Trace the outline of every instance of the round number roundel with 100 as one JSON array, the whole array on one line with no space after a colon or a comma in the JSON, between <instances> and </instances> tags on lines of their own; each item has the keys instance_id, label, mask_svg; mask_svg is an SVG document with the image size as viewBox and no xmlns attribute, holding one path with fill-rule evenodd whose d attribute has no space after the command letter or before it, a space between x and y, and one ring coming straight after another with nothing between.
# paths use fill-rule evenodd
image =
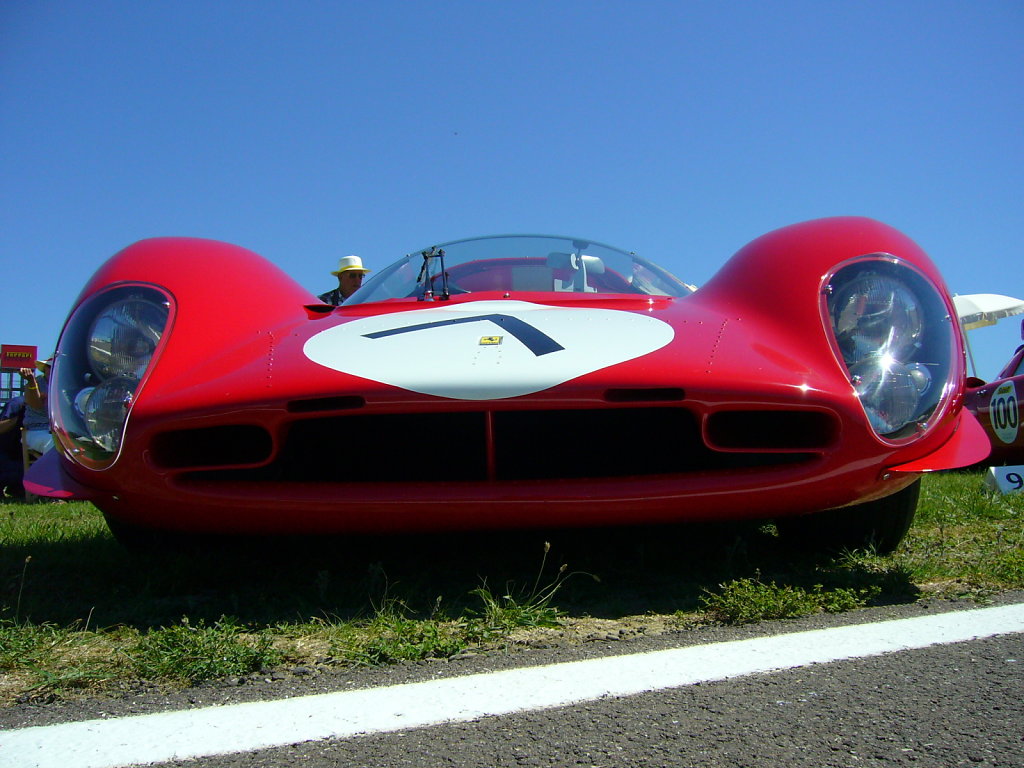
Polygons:
<instances>
[{"instance_id":1,"label":"round number roundel with 100","mask_svg":"<svg viewBox=\"0 0 1024 768\"><path fill-rule=\"evenodd\" d=\"M1016 440L1019 426L1019 405L1013 381L997 387L990 400L989 407L989 414L993 428L996 434L1004 443L1011 444Z\"/></svg>"},{"instance_id":2,"label":"round number roundel with 100","mask_svg":"<svg viewBox=\"0 0 1024 768\"><path fill-rule=\"evenodd\" d=\"M609 309L552 307L517 301L472 302L357 319L318 333L307 341L303 351L311 361L338 371L420 393L463 400L501 399L542 391L579 376L643 356L668 344L674 337L672 326L648 315Z\"/></svg>"}]
</instances>

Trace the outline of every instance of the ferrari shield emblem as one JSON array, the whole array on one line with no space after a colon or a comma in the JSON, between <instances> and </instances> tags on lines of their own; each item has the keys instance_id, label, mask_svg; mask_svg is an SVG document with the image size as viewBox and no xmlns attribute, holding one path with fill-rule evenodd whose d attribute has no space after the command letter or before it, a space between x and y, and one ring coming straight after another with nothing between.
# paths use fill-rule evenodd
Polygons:
<instances>
[{"instance_id":1,"label":"ferrari shield emblem","mask_svg":"<svg viewBox=\"0 0 1024 768\"><path fill-rule=\"evenodd\" d=\"M484 336L480 338L479 345L498 345L502 343L502 336Z\"/></svg>"}]
</instances>

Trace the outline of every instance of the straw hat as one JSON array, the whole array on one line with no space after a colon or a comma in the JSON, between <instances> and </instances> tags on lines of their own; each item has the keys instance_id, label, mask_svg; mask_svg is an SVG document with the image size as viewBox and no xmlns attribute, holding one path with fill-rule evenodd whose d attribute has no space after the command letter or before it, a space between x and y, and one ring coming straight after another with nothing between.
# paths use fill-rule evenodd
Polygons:
<instances>
[{"instance_id":1,"label":"straw hat","mask_svg":"<svg viewBox=\"0 0 1024 768\"><path fill-rule=\"evenodd\" d=\"M343 272L352 271L357 271L366 273L372 270L364 268L360 257L355 255L351 255L340 258L337 270L331 272L331 274L337 276Z\"/></svg>"}]
</instances>

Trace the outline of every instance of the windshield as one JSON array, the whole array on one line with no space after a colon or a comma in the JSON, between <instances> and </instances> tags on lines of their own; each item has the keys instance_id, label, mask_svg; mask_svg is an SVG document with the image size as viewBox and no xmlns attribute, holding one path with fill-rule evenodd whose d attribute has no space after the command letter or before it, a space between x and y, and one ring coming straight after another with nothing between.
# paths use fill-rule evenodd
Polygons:
<instances>
[{"instance_id":1,"label":"windshield","mask_svg":"<svg viewBox=\"0 0 1024 768\"><path fill-rule=\"evenodd\" d=\"M512 292L596 293L634 294L664 296L685 296L694 289L654 264L633 254L600 244L572 238L531 235L512 235L468 239L437 245L408 255L377 273L346 301L346 305L374 302L397 298L435 299L460 294L489 291Z\"/></svg>"}]
</instances>

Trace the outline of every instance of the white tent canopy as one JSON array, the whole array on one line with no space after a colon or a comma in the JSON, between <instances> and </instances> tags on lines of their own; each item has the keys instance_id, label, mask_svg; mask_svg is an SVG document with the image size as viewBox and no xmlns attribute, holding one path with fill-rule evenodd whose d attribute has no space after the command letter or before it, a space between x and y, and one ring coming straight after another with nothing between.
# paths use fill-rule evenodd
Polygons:
<instances>
[{"instance_id":1,"label":"white tent canopy","mask_svg":"<svg viewBox=\"0 0 1024 768\"><path fill-rule=\"evenodd\" d=\"M964 337L972 373L976 375L976 367L966 331L978 328L995 325L998 320L1016 315L1024 314L1024 301L1009 296L994 294L953 295L953 302L960 322L965 332Z\"/></svg>"},{"instance_id":2,"label":"white tent canopy","mask_svg":"<svg viewBox=\"0 0 1024 768\"><path fill-rule=\"evenodd\" d=\"M953 300L960 322L965 330L971 330L977 328L994 325L998 320L1015 315L1024 314L1024 300L997 294L954 295Z\"/></svg>"}]
</instances>

